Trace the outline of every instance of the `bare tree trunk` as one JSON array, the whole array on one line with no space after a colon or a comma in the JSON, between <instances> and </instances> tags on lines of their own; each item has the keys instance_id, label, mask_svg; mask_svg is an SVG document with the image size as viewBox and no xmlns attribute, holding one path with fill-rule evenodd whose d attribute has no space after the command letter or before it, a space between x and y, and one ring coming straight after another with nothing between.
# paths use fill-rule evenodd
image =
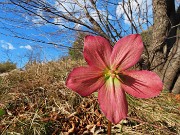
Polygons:
<instances>
[{"instance_id":1,"label":"bare tree trunk","mask_svg":"<svg viewBox=\"0 0 180 135\"><path fill-rule=\"evenodd\" d=\"M163 67L164 57L163 47L165 46L165 40L167 36L168 20L167 12L167 8L166 1L164 0L158 1L160 0L153 0L153 4L154 18L154 22L152 38L153 38L151 53L152 57L151 55L151 68L155 69L156 73L157 72L161 71L162 67Z\"/></svg>"},{"instance_id":2,"label":"bare tree trunk","mask_svg":"<svg viewBox=\"0 0 180 135\"><path fill-rule=\"evenodd\" d=\"M173 86L175 85L178 78L179 70L179 63L180 61L178 52L179 48L179 42L178 38L176 41L177 24L179 23L176 17L175 6L175 5L174 1L170 0L153 0L154 20L153 32L152 37L153 38L151 52L151 69L153 69L162 79L164 83L164 89L169 90L167 91L172 92Z\"/></svg>"},{"instance_id":3,"label":"bare tree trunk","mask_svg":"<svg viewBox=\"0 0 180 135\"><path fill-rule=\"evenodd\" d=\"M176 94L180 94L180 74L179 74L174 86L172 92Z\"/></svg>"},{"instance_id":4,"label":"bare tree trunk","mask_svg":"<svg viewBox=\"0 0 180 135\"><path fill-rule=\"evenodd\" d=\"M167 61L166 60L165 66L164 66L162 71L160 72L162 73L161 76L163 79L164 85L164 89L166 89L171 90L171 91L176 93L180 93L180 84L177 83L178 75L179 77L180 63L180 56L178 52L180 52L180 43L178 37L176 42L171 50L170 54ZM178 88L178 84L179 86L179 91ZM174 86L176 83L176 87Z\"/></svg>"}]
</instances>

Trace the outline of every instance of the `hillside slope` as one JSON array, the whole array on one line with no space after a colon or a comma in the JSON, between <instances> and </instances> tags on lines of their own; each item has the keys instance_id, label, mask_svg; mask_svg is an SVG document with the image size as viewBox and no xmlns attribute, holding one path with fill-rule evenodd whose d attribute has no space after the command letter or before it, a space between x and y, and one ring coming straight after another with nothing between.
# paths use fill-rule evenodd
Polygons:
<instances>
[{"instance_id":1,"label":"hillside slope","mask_svg":"<svg viewBox=\"0 0 180 135\"><path fill-rule=\"evenodd\" d=\"M4 135L6 134L21 135L43 135L76 134L82 135L83 134L103 134L107 133L107 120L101 112L98 105L96 93L89 97L83 98L65 87L65 81L68 73L75 67L86 64L83 60L74 61L70 59L66 59L53 62L43 63L35 63L31 65L27 65L24 71L20 71L16 70L4 76L0 76L0 133ZM159 97L144 100L140 99L136 99L128 95L129 111L128 118L117 125L113 125L113 129L112 132L117 135L120 134L132 135L130 134L143 135L155 135L159 134L168 135L175 135L180 134L180 96L166 93L163 92Z\"/></svg>"}]
</instances>

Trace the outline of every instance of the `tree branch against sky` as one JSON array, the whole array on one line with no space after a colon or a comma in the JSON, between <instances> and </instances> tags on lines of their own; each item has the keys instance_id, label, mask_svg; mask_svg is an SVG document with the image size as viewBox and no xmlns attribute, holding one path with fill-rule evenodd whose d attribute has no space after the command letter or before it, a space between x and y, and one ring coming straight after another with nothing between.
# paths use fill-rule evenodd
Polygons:
<instances>
[{"instance_id":1,"label":"tree branch against sky","mask_svg":"<svg viewBox=\"0 0 180 135\"><path fill-rule=\"evenodd\" d=\"M142 30L137 30L145 24L149 23L151 22L146 20L150 19L149 13L147 13L149 16L145 19L145 5L148 5L148 7L151 11L152 14L152 3L147 1L138 0L138 1L131 2L128 0L121 2L115 2L113 1L109 2L105 0L100 1L86 0L87 1L81 0L57 0L53 1L49 0L43 1L45 0L28 0L30 1L24 0L8 0L12 3L20 10L16 11L13 6L10 10L11 12L15 11L17 15L18 15L21 21L23 16L25 22L26 20L26 24L33 26L36 25L40 27L49 24L58 26L59 30L63 30L68 31L64 29L79 31L83 31L104 36L105 38L111 37L114 42L120 37L132 33L129 29L130 24L132 21L133 29L137 32ZM144 29L147 29L147 27L144 25ZM124 27L122 30L122 26ZM128 17L131 16L131 18ZM141 8L141 13L140 11Z\"/></svg>"},{"instance_id":2,"label":"tree branch against sky","mask_svg":"<svg viewBox=\"0 0 180 135\"><path fill-rule=\"evenodd\" d=\"M6 1L0 2L0 6L2 13L0 16L0 26L1 30L0 35L7 39L6 43L12 40L11 44L19 46L25 46L29 45L34 46L36 45L44 47L54 47L59 48L59 52L67 54L67 50L72 44L76 37L76 32L79 31L89 33L96 35L100 35L109 39L113 45L119 38L132 33L132 28L128 20L126 20L126 15L122 10L120 13L119 9L121 9L121 3L113 0L109 1L104 0L100 1L86 0L54 0L56 1L48 0L4 0ZM130 13L135 12L135 8L131 8L133 12L129 12L127 6L124 8L128 10L126 12L130 17ZM138 2L141 2L139 8L147 2L142 3L143 2L139 1L130 5L133 6ZM140 23L137 21L132 24L139 26L135 23ZM124 4L127 5L128 1L124 1ZM70 36L72 38L66 38ZM138 30L139 32L142 30Z\"/></svg>"}]
</instances>

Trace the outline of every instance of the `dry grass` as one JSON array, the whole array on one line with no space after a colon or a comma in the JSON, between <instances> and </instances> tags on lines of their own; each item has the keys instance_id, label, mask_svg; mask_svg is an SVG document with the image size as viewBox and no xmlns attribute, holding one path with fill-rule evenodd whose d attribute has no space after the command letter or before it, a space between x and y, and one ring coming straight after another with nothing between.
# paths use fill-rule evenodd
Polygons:
<instances>
[{"instance_id":1,"label":"dry grass","mask_svg":"<svg viewBox=\"0 0 180 135\"><path fill-rule=\"evenodd\" d=\"M51 62L44 64L35 63L31 65L27 65L25 71L14 71L3 77L0 77L0 133L4 135L6 134L11 135L41 135L86 134L107 134L107 121L104 116L100 111L95 94L87 98L83 98L66 88L64 84L67 75L73 67L84 65L84 60L74 61L68 59L66 60L60 60L56 62ZM129 108L129 117L117 125L113 125L112 134L120 134L129 135L133 134L140 135L176 135L180 134L180 114L179 97L172 94L162 93L159 97L152 99L144 100L138 99L128 96Z\"/></svg>"}]
</instances>

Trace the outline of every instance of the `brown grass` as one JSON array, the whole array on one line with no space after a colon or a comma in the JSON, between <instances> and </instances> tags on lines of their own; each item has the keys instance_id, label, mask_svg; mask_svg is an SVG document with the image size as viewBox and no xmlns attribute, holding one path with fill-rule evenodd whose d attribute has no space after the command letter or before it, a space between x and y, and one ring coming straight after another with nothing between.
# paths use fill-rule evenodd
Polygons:
<instances>
[{"instance_id":1,"label":"brown grass","mask_svg":"<svg viewBox=\"0 0 180 135\"><path fill-rule=\"evenodd\" d=\"M68 73L75 67L86 64L83 60L75 61L68 59L65 60L61 60L54 62L44 63L46 64L35 63L31 65L27 65L25 71L18 71L18 70L11 72L7 75L0 78L0 133L4 135L6 134L21 135L45 135L82 134L107 134L107 121L104 116L100 111L97 101L96 94L86 98L83 98L65 87L65 81ZM137 99L127 95L129 106L129 111L128 118L117 125L113 125L112 130L112 134L120 134L129 135L133 134L140 135L176 135L180 134L180 115L179 96L167 93L162 93L159 97L145 100ZM5 113L1 112L5 111Z\"/></svg>"}]
</instances>

